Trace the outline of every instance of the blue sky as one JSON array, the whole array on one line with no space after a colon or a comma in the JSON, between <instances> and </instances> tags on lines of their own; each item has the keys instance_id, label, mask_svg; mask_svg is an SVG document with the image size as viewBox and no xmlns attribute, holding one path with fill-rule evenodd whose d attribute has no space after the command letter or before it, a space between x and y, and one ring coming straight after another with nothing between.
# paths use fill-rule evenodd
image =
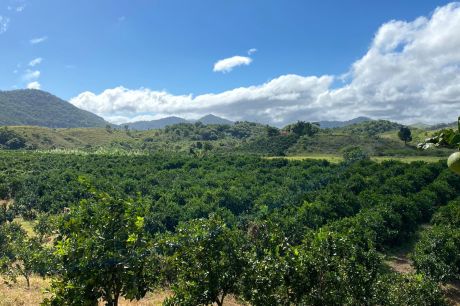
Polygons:
<instances>
[{"instance_id":1,"label":"blue sky","mask_svg":"<svg viewBox=\"0 0 460 306\"><path fill-rule=\"evenodd\" d=\"M97 0L0 0L0 90L23 88L30 84L69 100L85 92L93 94L88 101L74 100L74 105L91 110L113 121L121 121L140 117L153 118L174 114L192 117L210 111L235 119L249 119L265 122L283 123L295 119L321 119L317 110L300 118L290 115L283 116L273 115L274 111L287 112L286 108L295 108L292 103L271 106L248 99L233 104L238 111L228 111L228 104L220 108L218 103L204 99L196 101L195 97L232 92L236 88L248 88L265 84L284 76L299 76L303 79L289 79L289 82L302 82L309 77L333 77L318 86L329 92L344 87L340 75L354 73L351 67L363 58L375 42L374 37L380 28L392 20L411 23L421 16L430 19L436 7L445 7L449 1L385 1L329 0L315 1L293 0L254 0L205 0L201 1L185 0ZM234 67L230 72L214 71L215 62L235 56L249 58L250 64ZM105 90L122 88L124 108L114 109L116 102L98 101ZM302 105L318 103L316 96L310 92L306 95L302 91L302 103L294 105L302 110ZM355 114L386 118L393 117L380 106L379 111L374 110ZM346 116L340 114L349 103L335 102L336 112L328 117L342 118ZM164 98L172 105L170 109L147 107L142 103L161 104ZM178 99L182 103L207 105L199 109L187 106L180 108L174 106ZM262 104L258 109L241 107L247 103ZM455 55L448 64L454 67L459 64ZM456 18L456 7L450 9L449 18ZM394 117L403 121L408 118L395 116L402 110L395 108ZM358 76L353 76L347 82L352 83ZM143 93L147 98L133 98ZM258 49L249 55L249 49ZM157 92L167 95L159 98ZM189 103L184 97L192 97ZM287 94L296 93L290 89Z\"/></svg>"}]
</instances>

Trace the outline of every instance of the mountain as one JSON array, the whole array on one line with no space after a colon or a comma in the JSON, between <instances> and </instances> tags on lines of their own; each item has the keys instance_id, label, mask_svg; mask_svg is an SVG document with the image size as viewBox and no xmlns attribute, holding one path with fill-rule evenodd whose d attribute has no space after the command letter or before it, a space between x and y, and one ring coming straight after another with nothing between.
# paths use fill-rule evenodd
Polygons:
<instances>
[{"instance_id":1,"label":"mountain","mask_svg":"<svg viewBox=\"0 0 460 306\"><path fill-rule=\"evenodd\" d=\"M172 117L168 117L156 120L148 121L139 121L125 124L128 125L130 129L137 130L138 130L161 129L169 125L171 125L183 123L190 123L187 120L179 117L171 116Z\"/></svg>"},{"instance_id":2,"label":"mountain","mask_svg":"<svg viewBox=\"0 0 460 306\"><path fill-rule=\"evenodd\" d=\"M209 114L195 121L200 122L206 125L233 125L234 123L235 122L210 114Z\"/></svg>"},{"instance_id":3,"label":"mountain","mask_svg":"<svg viewBox=\"0 0 460 306\"><path fill-rule=\"evenodd\" d=\"M372 121L373 119L366 117L359 117L346 121L320 121L319 123L321 128L332 128L343 127L348 126L353 124L357 124L368 121Z\"/></svg>"},{"instance_id":4,"label":"mountain","mask_svg":"<svg viewBox=\"0 0 460 306\"><path fill-rule=\"evenodd\" d=\"M148 121L139 121L128 123L126 123L130 129L137 130L162 129L168 126L183 123L189 123L200 122L206 125L218 124L219 125L233 125L234 123L229 120L209 114L197 120L193 121L186 120L186 119L174 116L164 118L156 120Z\"/></svg>"},{"instance_id":5,"label":"mountain","mask_svg":"<svg viewBox=\"0 0 460 306\"><path fill-rule=\"evenodd\" d=\"M49 93L43 91L30 89L24 90L0 91L0 125L26 125L41 126L53 128L92 127L101 127L106 125L107 123L104 119L88 111L82 110L67 102Z\"/></svg>"}]
</instances>

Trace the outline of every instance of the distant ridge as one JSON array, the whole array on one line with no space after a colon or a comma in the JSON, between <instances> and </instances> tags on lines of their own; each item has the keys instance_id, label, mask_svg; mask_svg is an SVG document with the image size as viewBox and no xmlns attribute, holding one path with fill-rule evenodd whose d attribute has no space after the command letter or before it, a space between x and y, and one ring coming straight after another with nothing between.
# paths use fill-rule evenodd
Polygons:
<instances>
[{"instance_id":1,"label":"distant ridge","mask_svg":"<svg viewBox=\"0 0 460 306\"><path fill-rule=\"evenodd\" d=\"M172 117L168 117L156 120L146 121L139 121L130 123L126 123L126 125L128 125L130 129L139 130L160 129L161 129L169 125L171 125L183 123L190 123L187 120L179 117L171 116Z\"/></svg>"},{"instance_id":2,"label":"distant ridge","mask_svg":"<svg viewBox=\"0 0 460 306\"><path fill-rule=\"evenodd\" d=\"M199 119L194 121L185 119L180 117L172 116L156 120L146 121L139 121L123 124L128 125L129 129L138 130L161 129L167 127L165 126L183 123L189 123L200 122L205 125L230 125L234 124L232 121L210 114Z\"/></svg>"},{"instance_id":3,"label":"distant ridge","mask_svg":"<svg viewBox=\"0 0 460 306\"><path fill-rule=\"evenodd\" d=\"M201 122L206 125L213 125L211 124L220 125L232 125L235 123L231 121L224 118L219 117L211 114L209 114L195 121L200 122Z\"/></svg>"},{"instance_id":4,"label":"distant ridge","mask_svg":"<svg viewBox=\"0 0 460 306\"><path fill-rule=\"evenodd\" d=\"M372 121L373 119L366 117L359 117L346 121L320 121L319 123L321 128L332 128L343 127L368 121Z\"/></svg>"},{"instance_id":5,"label":"distant ridge","mask_svg":"<svg viewBox=\"0 0 460 306\"><path fill-rule=\"evenodd\" d=\"M0 125L17 126L21 125L40 126L52 128L67 128L90 127L102 127L108 124L104 119L90 112L78 108L68 102L61 99L49 93L40 90L28 89L22 89L24 90L0 91Z\"/></svg>"}]
</instances>

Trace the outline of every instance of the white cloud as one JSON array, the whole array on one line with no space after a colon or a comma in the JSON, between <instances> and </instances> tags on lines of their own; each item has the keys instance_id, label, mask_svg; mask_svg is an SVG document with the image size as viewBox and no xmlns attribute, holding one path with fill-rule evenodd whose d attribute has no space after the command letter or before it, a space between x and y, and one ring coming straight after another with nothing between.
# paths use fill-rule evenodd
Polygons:
<instances>
[{"instance_id":1,"label":"white cloud","mask_svg":"<svg viewBox=\"0 0 460 306\"><path fill-rule=\"evenodd\" d=\"M109 119L113 117L119 118L124 116L129 122L134 117L148 113L153 114L157 117L163 117L174 114L190 118L194 118L209 113L223 116L233 119L242 119L269 122L274 121L278 122L295 107L300 99L310 100L327 90L332 81L332 77L324 76L320 78L314 77L303 77L295 75L285 75L259 86L244 87L217 94L205 94L194 97L190 95L173 95L163 91L154 91L147 89L130 90L123 87L118 87L107 90L98 95L90 92L85 92L69 101L76 106L99 114Z\"/></svg>"},{"instance_id":2,"label":"white cloud","mask_svg":"<svg viewBox=\"0 0 460 306\"><path fill-rule=\"evenodd\" d=\"M30 89L39 89L41 88L41 84L37 81L33 81L35 82L31 82L27 84L27 88Z\"/></svg>"},{"instance_id":3,"label":"white cloud","mask_svg":"<svg viewBox=\"0 0 460 306\"><path fill-rule=\"evenodd\" d=\"M29 62L29 66L33 67L40 64L43 60L41 57L37 57L39 58L36 58L32 60Z\"/></svg>"},{"instance_id":4,"label":"white cloud","mask_svg":"<svg viewBox=\"0 0 460 306\"><path fill-rule=\"evenodd\" d=\"M43 42L47 40L48 38L47 36L44 36L40 37L34 38L30 40L30 44L38 44Z\"/></svg>"},{"instance_id":5,"label":"white cloud","mask_svg":"<svg viewBox=\"0 0 460 306\"><path fill-rule=\"evenodd\" d=\"M106 90L99 94L85 92L70 100L74 105L94 112L109 120L128 121L139 116L152 116L157 117L175 115L192 118L211 113L235 120L250 120L281 125L298 120L350 119L359 116L366 116L408 122L425 122L430 123L455 121L460 112L460 3L452 3L435 10L431 16L419 18L411 22L401 21L391 21L382 25L378 30L366 54L352 65L349 71L344 74L347 81L342 87L332 88L333 81L341 76L313 76L283 75L261 85L238 88L220 93L213 93L196 96L190 95L176 95L163 91L156 91L148 89L136 89L132 90L121 87ZM250 57L244 61L227 59L220 63L217 71L229 71L239 64L250 64Z\"/></svg>"},{"instance_id":6,"label":"white cloud","mask_svg":"<svg viewBox=\"0 0 460 306\"><path fill-rule=\"evenodd\" d=\"M251 55L257 52L258 50L256 48L252 48L250 49L249 49L247 53L249 54L247 55Z\"/></svg>"},{"instance_id":7,"label":"white cloud","mask_svg":"<svg viewBox=\"0 0 460 306\"><path fill-rule=\"evenodd\" d=\"M19 13L23 11L24 11L25 7L27 6L25 4L17 7L16 8L16 12L20 12Z\"/></svg>"},{"instance_id":8,"label":"white cloud","mask_svg":"<svg viewBox=\"0 0 460 306\"><path fill-rule=\"evenodd\" d=\"M41 73L39 70L33 70L27 69L24 74L23 76L23 80L25 81L29 81L38 79L40 77Z\"/></svg>"},{"instance_id":9,"label":"white cloud","mask_svg":"<svg viewBox=\"0 0 460 306\"><path fill-rule=\"evenodd\" d=\"M243 65L249 65L252 61L252 59L248 57L240 56L234 56L229 58L228 58L217 61L214 65L214 67L213 71L216 72L222 72L224 73L232 71L235 67Z\"/></svg>"},{"instance_id":10,"label":"white cloud","mask_svg":"<svg viewBox=\"0 0 460 306\"><path fill-rule=\"evenodd\" d=\"M0 34L1 34L5 33L8 29L9 27L10 19L7 17L1 16L0 14Z\"/></svg>"}]
</instances>

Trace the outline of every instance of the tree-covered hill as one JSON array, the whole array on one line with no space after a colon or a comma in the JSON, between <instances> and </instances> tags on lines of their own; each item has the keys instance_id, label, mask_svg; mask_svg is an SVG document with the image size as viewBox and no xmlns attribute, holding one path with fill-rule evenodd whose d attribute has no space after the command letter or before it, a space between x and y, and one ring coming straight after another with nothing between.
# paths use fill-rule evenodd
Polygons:
<instances>
[{"instance_id":1,"label":"tree-covered hill","mask_svg":"<svg viewBox=\"0 0 460 306\"><path fill-rule=\"evenodd\" d=\"M331 154L341 156L344 150L351 147L359 147L369 155L374 156L448 156L446 149L440 149L424 151L416 149L416 143L429 136L434 132L417 129L413 129L414 140L406 145L397 136L400 124L387 121L371 121L340 128L328 129L320 129L317 125L305 122L300 122L289 125L282 129L250 122L237 122L232 125L207 125L200 122L169 125L162 129L142 130L134 130L111 126L103 128L51 128L27 126L21 126L9 127L3 142L3 147L9 149L15 148L40 149L73 149L96 150L100 148L108 149L139 150L152 153L163 152L171 153L176 152L190 153L194 154L205 151L263 155L264 156L301 156L307 154ZM22 146L13 145L13 141L7 145L12 138L21 140Z\"/></svg>"},{"instance_id":2,"label":"tree-covered hill","mask_svg":"<svg viewBox=\"0 0 460 306\"><path fill-rule=\"evenodd\" d=\"M24 125L41 126L53 128L88 127L101 127L106 125L107 123L104 119L90 112L82 110L63 100L49 93L38 90L28 89L26 90L0 91L0 125L11 126Z\"/></svg>"}]
</instances>

